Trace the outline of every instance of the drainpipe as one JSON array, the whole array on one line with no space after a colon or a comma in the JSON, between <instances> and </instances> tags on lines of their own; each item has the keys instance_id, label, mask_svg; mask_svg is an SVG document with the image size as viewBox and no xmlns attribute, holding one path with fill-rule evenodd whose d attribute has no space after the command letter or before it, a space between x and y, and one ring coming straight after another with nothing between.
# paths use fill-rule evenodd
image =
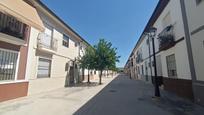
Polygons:
<instances>
[{"instance_id":1,"label":"drainpipe","mask_svg":"<svg viewBox=\"0 0 204 115\"><path fill-rule=\"evenodd\" d=\"M184 0L180 0L181 8L183 22L185 35L186 40L185 40L186 42L188 57L190 68L191 75L192 79L192 88L195 95L195 85L194 87L196 80L196 74L194 64L192 49L191 43L191 39L189 27L188 22L186 11L185 2Z\"/></svg>"}]
</instances>

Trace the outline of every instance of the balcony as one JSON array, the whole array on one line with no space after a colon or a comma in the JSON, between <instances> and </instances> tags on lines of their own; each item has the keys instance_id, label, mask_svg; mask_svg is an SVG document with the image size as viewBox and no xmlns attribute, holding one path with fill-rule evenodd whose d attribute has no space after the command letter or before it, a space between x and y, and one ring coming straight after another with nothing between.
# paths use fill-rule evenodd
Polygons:
<instances>
[{"instance_id":1,"label":"balcony","mask_svg":"<svg viewBox=\"0 0 204 115\"><path fill-rule=\"evenodd\" d=\"M174 46L176 42L175 41L173 25L169 25L171 26L167 26L158 36L159 42L159 50L161 51L166 50Z\"/></svg>"},{"instance_id":2,"label":"balcony","mask_svg":"<svg viewBox=\"0 0 204 115\"><path fill-rule=\"evenodd\" d=\"M54 53L57 51L58 45L57 47L58 41L58 40L49 35L45 33L40 33L38 36L38 41L37 45L38 49L49 53Z\"/></svg>"},{"instance_id":3,"label":"balcony","mask_svg":"<svg viewBox=\"0 0 204 115\"><path fill-rule=\"evenodd\" d=\"M25 24L19 21L14 17L10 15L5 14L0 12L0 33L2 33L1 35L6 37L1 38L7 38L3 41L19 41L23 42L25 39L26 35L28 31L27 30L28 25ZM8 37L5 36L9 35Z\"/></svg>"}]
</instances>

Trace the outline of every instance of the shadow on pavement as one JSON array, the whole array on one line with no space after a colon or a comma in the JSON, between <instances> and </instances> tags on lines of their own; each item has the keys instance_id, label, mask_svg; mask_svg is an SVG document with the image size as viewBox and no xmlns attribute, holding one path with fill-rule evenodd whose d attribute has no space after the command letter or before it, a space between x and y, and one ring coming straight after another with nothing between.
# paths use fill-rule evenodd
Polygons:
<instances>
[{"instance_id":1,"label":"shadow on pavement","mask_svg":"<svg viewBox=\"0 0 204 115\"><path fill-rule=\"evenodd\" d=\"M86 82L82 82L84 83L80 83L73 86L74 87L94 87L99 85L99 83L97 82L92 82L88 83Z\"/></svg>"},{"instance_id":2,"label":"shadow on pavement","mask_svg":"<svg viewBox=\"0 0 204 115\"><path fill-rule=\"evenodd\" d=\"M179 97L173 95L168 93L169 92L162 91L162 96L160 100L154 100L151 98L154 93L154 89L152 85L144 82L140 80L133 80L129 79L129 77L123 74L121 74L111 82L95 96L90 100L74 113L74 115L156 115L203 115L204 113L204 109L192 103L179 98Z\"/></svg>"},{"instance_id":3,"label":"shadow on pavement","mask_svg":"<svg viewBox=\"0 0 204 115\"><path fill-rule=\"evenodd\" d=\"M105 91L106 93L108 89L110 93L113 93L117 91L113 89L110 89L111 85L120 78L117 78L121 76L122 75L118 75L118 77L117 77L113 80L106 86L96 95L85 104L72 115L106 115L102 113L97 113L101 111L91 112L92 109L93 111L93 105L94 107L97 103L98 102L104 102L106 101L104 97L103 99L103 95ZM98 83L95 84L98 85Z\"/></svg>"}]
</instances>

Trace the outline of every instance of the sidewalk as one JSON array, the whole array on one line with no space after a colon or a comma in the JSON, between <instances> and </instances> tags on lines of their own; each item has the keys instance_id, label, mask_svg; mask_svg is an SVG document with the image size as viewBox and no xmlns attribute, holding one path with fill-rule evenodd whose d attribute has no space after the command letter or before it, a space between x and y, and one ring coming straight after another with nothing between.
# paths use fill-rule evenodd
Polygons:
<instances>
[{"instance_id":1,"label":"sidewalk","mask_svg":"<svg viewBox=\"0 0 204 115\"><path fill-rule=\"evenodd\" d=\"M161 90L161 94L162 96L160 100L152 99L152 97L154 94L154 88L151 84L138 80L130 80L127 76L123 75L120 75L115 79L99 93L87 103L77 111L74 115L204 115L204 108L191 102L168 92Z\"/></svg>"},{"instance_id":2,"label":"sidewalk","mask_svg":"<svg viewBox=\"0 0 204 115\"><path fill-rule=\"evenodd\" d=\"M97 84L99 80L98 79L92 80L90 81L94 83L90 86L83 85L69 88L60 88L60 89L35 95L33 95L17 99L4 102L0 103L0 115L71 115L99 92L115 78L116 77L112 77L106 78L105 76L102 80L103 84L99 85Z\"/></svg>"}]
</instances>

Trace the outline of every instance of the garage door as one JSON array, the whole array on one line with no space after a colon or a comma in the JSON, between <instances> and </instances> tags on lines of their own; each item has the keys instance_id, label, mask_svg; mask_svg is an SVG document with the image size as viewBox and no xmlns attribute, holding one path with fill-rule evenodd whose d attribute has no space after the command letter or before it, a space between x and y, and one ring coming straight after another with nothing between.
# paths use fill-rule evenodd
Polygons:
<instances>
[{"instance_id":1,"label":"garage door","mask_svg":"<svg viewBox=\"0 0 204 115\"><path fill-rule=\"evenodd\" d=\"M38 68L38 72L37 77L39 78L43 78L50 77L50 72L51 64L51 60L40 58L39 59Z\"/></svg>"}]
</instances>

